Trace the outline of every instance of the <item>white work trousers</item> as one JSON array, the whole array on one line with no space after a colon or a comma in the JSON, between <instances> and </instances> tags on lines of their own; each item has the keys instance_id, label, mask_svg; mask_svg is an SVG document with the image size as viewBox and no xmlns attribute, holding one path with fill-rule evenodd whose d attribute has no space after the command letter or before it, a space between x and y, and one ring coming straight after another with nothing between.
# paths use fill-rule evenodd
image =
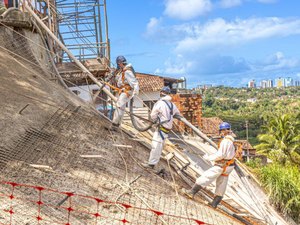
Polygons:
<instances>
[{"instance_id":1,"label":"white work trousers","mask_svg":"<svg viewBox=\"0 0 300 225\"><path fill-rule=\"evenodd\" d=\"M118 98L116 104L116 108L114 114L112 123L113 122L115 124L120 125L122 121L124 114L126 106L126 104L130 101L131 97L128 97L126 93L121 93ZM129 93L130 95L130 92Z\"/></svg>"},{"instance_id":2,"label":"white work trousers","mask_svg":"<svg viewBox=\"0 0 300 225\"><path fill-rule=\"evenodd\" d=\"M205 187L212 183L215 179L216 181L216 185L215 194L219 196L223 196L225 193L227 187L228 179L229 176L222 176L223 172L223 168L215 165L216 166L214 166L207 170L196 180L196 184L200 185L203 187ZM227 167L224 173L224 174L228 175L233 171L234 167L235 166L231 166Z\"/></svg>"},{"instance_id":3,"label":"white work trousers","mask_svg":"<svg viewBox=\"0 0 300 225\"><path fill-rule=\"evenodd\" d=\"M168 134L165 133L156 129L153 135L152 142L152 147L149 158L148 164L151 165L155 165L159 162L164 145L166 137L167 138L168 138Z\"/></svg>"}]
</instances>

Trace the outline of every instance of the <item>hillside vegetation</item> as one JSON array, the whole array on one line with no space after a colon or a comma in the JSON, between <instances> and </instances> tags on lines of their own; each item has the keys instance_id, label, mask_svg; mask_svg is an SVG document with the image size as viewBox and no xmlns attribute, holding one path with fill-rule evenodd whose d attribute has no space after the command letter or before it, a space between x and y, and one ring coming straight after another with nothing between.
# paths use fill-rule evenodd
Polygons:
<instances>
[{"instance_id":1,"label":"hillside vegetation","mask_svg":"<svg viewBox=\"0 0 300 225\"><path fill-rule=\"evenodd\" d=\"M296 113L300 111L300 87L290 87L282 89L274 88L264 89L242 88L217 87L208 89L202 91L203 97L203 116L205 117L218 116L223 120L231 123L234 131L239 139L247 139L247 124L248 126L248 134L249 140L252 145L258 144L257 136L261 131L261 127L264 123L264 119L269 115L283 112L288 113Z\"/></svg>"},{"instance_id":2,"label":"hillside vegetation","mask_svg":"<svg viewBox=\"0 0 300 225\"><path fill-rule=\"evenodd\" d=\"M262 185L268 193L271 201L278 210L294 219L296 223L300 221L300 217L299 213L300 209L300 114L300 87L292 87L283 89L245 89L223 88L214 88L203 91L204 102L203 103L204 116L218 116L224 120L230 122L239 139L245 139L247 135L246 132L246 124L248 124L248 133L250 142L254 145L258 153L266 155L274 162L264 167L258 159L250 160L247 164L258 177Z\"/></svg>"}]
</instances>

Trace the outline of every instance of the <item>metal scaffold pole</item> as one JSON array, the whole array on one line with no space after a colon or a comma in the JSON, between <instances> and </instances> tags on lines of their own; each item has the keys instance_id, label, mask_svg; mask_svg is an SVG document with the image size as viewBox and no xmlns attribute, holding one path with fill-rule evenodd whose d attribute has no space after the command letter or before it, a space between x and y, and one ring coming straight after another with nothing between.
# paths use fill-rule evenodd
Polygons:
<instances>
[{"instance_id":1,"label":"metal scaffold pole","mask_svg":"<svg viewBox=\"0 0 300 225\"><path fill-rule=\"evenodd\" d=\"M100 87L102 87L103 83L102 83L96 79L90 71L68 50L62 43L49 29L43 22L34 12L26 2L25 0L24 3L25 7L28 11L36 20L39 25L51 36L54 40L69 56L69 57L73 59L76 64L82 71L88 75L91 80ZM112 100L116 102L117 98L108 90L104 88L103 90Z\"/></svg>"}]
</instances>

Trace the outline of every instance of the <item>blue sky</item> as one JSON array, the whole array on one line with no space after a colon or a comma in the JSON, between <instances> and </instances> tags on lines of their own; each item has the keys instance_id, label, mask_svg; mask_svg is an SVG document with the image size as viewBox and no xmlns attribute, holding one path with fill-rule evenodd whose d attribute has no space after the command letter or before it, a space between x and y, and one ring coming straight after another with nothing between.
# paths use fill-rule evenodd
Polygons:
<instances>
[{"instance_id":1,"label":"blue sky","mask_svg":"<svg viewBox=\"0 0 300 225\"><path fill-rule=\"evenodd\" d=\"M107 5L112 61L118 55L123 55L134 65L135 71L178 78L183 76L187 78L188 87L192 88L200 84L224 85L238 87L245 86L249 80L275 79L277 77L290 77L300 81L300 0L294 0L126 0L107 0Z\"/></svg>"}]
</instances>

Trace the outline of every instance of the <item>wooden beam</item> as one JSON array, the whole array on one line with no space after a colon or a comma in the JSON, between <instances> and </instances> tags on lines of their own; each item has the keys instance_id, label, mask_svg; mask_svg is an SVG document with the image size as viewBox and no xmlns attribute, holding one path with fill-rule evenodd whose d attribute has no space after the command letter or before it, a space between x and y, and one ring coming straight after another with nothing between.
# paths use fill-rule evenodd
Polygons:
<instances>
[{"instance_id":1,"label":"wooden beam","mask_svg":"<svg viewBox=\"0 0 300 225\"><path fill-rule=\"evenodd\" d=\"M113 144L114 147L125 148L134 148L130 145L123 145L117 144Z\"/></svg>"},{"instance_id":2,"label":"wooden beam","mask_svg":"<svg viewBox=\"0 0 300 225\"><path fill-rule=\"evenodd\" d=\"M105 158L101 155L80 155L80 157L85 158Z\"/></svg>"}]
</instances>

